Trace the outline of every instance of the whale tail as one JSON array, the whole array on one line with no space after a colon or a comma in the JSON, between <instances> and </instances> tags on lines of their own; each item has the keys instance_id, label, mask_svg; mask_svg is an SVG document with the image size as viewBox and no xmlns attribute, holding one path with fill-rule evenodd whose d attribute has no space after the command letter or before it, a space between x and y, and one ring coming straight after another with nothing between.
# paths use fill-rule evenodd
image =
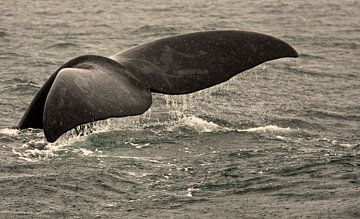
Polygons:
<instances>
[{"instance_id":1,"label":"whale tail","mask_svg":"<svg viewBox=\"0 0 360 219\"><path fill-rule=\"evenodd\" d=\"M146 43L122 52L108 58L100 56L87 55L74 58L63 65L52 74L35 96L17 127L21 129L30 128L37 128L44 129L45 137L49 142L53 142L67 131L79 125L112 117L119 117L143 114L151 105L151 92L177 95L189 93L204 89L228 80L239 73L254 67L267 61L285 57L298 57L297 52L287 43L274 37L258 33L241 31L208 31L179 35L161 39Z\"/></svg>"}]
</instances>

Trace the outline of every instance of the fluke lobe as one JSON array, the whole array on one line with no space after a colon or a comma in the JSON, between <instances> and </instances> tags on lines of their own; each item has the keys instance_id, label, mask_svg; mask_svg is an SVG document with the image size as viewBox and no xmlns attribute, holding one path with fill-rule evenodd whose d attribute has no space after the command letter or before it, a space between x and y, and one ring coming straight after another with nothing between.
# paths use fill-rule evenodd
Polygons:
<instances>
[{"instance_id":1,"label":"fluke lobe","mask_svg":"<svg viewBox=\"0 0 360 219\"><path fill-rule=\"evenodd\" d=\"M88 55L77 57L65 63L52 74L35 96L18 125L18 129L33 128L44 129L45 137L49 142L53 142L66 132L79 125L113 117L120 117L143 114L152 104L151 92L176 95L189 93L204 89L228 80L239 73L254 67L267 61L285 57L298 57L298 53L286 42L271 36L253 32L227 30L225 31L212 31L191 33L164 38L140 45L114 55L108 58L100 56Z\"/></svg>"}]
</instances>

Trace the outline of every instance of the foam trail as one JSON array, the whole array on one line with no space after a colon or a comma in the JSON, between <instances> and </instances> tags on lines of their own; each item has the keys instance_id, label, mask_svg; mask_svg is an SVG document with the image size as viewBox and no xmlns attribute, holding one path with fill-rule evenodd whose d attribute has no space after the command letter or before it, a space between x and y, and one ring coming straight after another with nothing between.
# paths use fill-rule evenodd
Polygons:
<instances>
[{"instance_id":1,"label":"foam trail","mask_svg":"<svg viewBox=\"0 0 360 219\"><path fill-rule=\"evenodd\" d=\"M285 128L276 126L277 125L271 125L256 127L245 129L237 129L226 127L221 126L213 122L204 120L204 119L197 117L193 115L188 115L182 114L182 115L178 117L176 122L172 124L169 128L168 126L168 131L173 131L175 128L183 126L192 128L199 132L206 132L227 131L234 132L232 131L239 132L252 132L275 133L286 133L290 132L294 130L289 127ZM281 138L281 135L277 137Z\"/></svg>"},{"instance_id":2,"label":"foam trail","mask_svg":"<svg viewBox=\"0 0 360 219\"><path fill-rule=\"evenodd\" d=\"M293 131L290 127L285 128L276 126L277 125L271 125L256 127L245 129L235 129L221 126L213 122L207 121L201 118L197 117L193 115L183 115L183 117L179 119L180 123L180 125L186 125L184 126L190 127L200 132L205 132L222 131L226 131L247 132L262 132L267 133L265 132L274 133L285 133Z\"/></svg>"},{"instance_id":3,"label":"foam trail","mask_svg":"<svg viewBox=\"0 0 360 219\"><path fill-rule=\"evenodd\" d=\"M191 116L187 116L183 118L181 122L185 125L192 128L196 129L197 131L204 132L210 132L218 130L223 128L216 124L212 122L209 122L205 120L192 115Z\"/></svg>"},{"instance_id":4,"label":"foam trail","mask_svg":"<svg viewBox=\"0 0 360 219\"><path fill-rule=\"evenodd\" d=\"M0 129L0 134L11 136L15 136L19 134L19 130L18 129L6 128L2 128L4 129Z\"/></svg>"},{"instance_id":5,"label":"foam trail","mask_svg":"<svg viewBox=\"0 0 360 219\"><path fill-rule=\"evenodd\" d=\"M267 125L269 126L256 127L247 129L237 130L235 131L242 132L273 132L289 132L291 131L290 127L284 128L273 125Z\"/></svg>"},{"instance_id":6,"label":"foam trail","mask_svg":"<svg viewBox=\"0 0 360 219\"><path fill-rule=\"evenodd\" d=\"M190 128L199 132L206 132L225 131L230 130L229 128L223 127L222 127L214 123L195 116L193 115L188 115L182 114L177 116L174 120L171 120L165 123L167 127L166 128L167 131L173 131L181 127Z\"/></svg>"}]
</instances>

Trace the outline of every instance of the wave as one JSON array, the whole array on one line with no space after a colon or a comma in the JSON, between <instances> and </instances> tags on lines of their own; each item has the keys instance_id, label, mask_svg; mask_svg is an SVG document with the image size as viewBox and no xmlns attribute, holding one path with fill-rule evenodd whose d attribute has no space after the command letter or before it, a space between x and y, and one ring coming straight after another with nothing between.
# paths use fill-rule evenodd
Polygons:
<instances>
[{"instance_id":1,"label":"wave","mask_svg":"<svg viewBox=\"0 0 360 219\"><path fill-rule=\"evenodd\" d=\"M57 43L47 47L46 49L66 49L76 47L78 47L78 45L74 43L70 43L65 42L61 43Z\"/></svg>"},{"instance_id":2,"label":"wave","mask_svg":"<svg viewBox=\"0 0 360 219\"><path fill-rule=\"evenodd\" d=\"M14 52L1 52L0 55L0 59L12 59L21 58L25 58L29 57L29 56L22 54Z\"/></svg>"},{"instance_id":3,"label":"wave","mask_svg":"<svg viewBox=\"0 0 360 219\"><path fill-rule=\"evenodd\" d=\"M179 126L185 126L193 129L199 132L211 132L221 130L226 130L227 128L222 127L212 122L210 122L200 118L193 115L188 115L190 116L185 116L182 118L180 120L177 124L174 125ZM174 127L171 127L167 130L171 130L170 131L174 129Z\"/></svg>"},{"instance_id":4,"label":"wave","mask_svg":"<svg viewBox=\"0 0 360 219\"><path fill-rule=\"evenodd\" d=\"M312 109L307 109L305 112L307 116L310 116L322 119L332 119L350 121L360 121L360 115L355 114L343 113L331 111L322 110Z\"/></svg>"},{"instance_id":5,"label":"wave","mask_svg":"<svg viewBox=\"0 0 360 219\"><path fill-rule=\"evenodd\" d=\"M168 27L160 25L144 25L132 31L132 34L139 35L141 35L149 37L157 37L167 35L174 35L179 33L179 31L177 28L173 27Z\"/></svg>"},{"instance_id":6,"label":"wave","mask_svg":"<svg viewBox=\"0 0 360 219\"><path fill-rule=\"evenodd\" d=\"M204 133L208 132L225 131L246 132L256 132L279 133L290 132L294 130L289 127L284 128L274 125L261 126L257 127L253 127L246 129L237 129L221 126L213 122L197 117L193 115L189 115L182 118L177 125L180 126L185 126L193 129L199 132L204 132ZM170 129L171 130L174 128Z\"/></svg>"}]
</instances>

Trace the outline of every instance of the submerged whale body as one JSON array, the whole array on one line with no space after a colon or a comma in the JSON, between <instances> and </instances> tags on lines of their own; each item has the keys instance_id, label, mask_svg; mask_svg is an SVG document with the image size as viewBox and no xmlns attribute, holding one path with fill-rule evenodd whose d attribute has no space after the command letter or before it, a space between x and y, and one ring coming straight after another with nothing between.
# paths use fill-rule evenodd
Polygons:
<instances>
[{"instance_id":1,"label":"submerged whale body","mask_svg":"<svg viewBox=\"0 0 360 219\"><path fill-rule=\"evenodd\" d=\"M137 46L109 57L90 55L77 57L65 63L52 74L35 96L18 125L18 129L33 128L43 129L46 138L49 142L53 142L66 132L79 125L113 117L121 117L141 114L148 110L152 102L151 92L176 95L189 93L204 89L228 80L239 73L254 67L267 61L285 57L298 57L298 53L287 43L274 37L254 32L238 31L206 31L174 36L157 40Z\"/></svg>"}]
</instances>

